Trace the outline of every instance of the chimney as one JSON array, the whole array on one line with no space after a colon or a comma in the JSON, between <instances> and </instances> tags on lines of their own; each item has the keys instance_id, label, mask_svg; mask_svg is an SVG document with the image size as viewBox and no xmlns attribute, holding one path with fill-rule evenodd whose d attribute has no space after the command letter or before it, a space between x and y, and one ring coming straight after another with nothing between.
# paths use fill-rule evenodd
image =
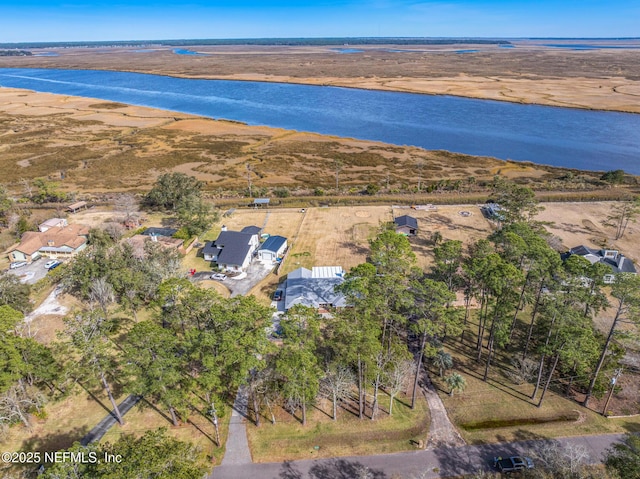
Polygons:
<instances>
[{"instance_id":1,"label":"chimney","mask_svg":"<svg viewBox=\"0 0 640 479\"><path fill-rule=\"evenodd\" d=\"M619 254L617 260L617 266L619 270L622 270L622 267L624 263L625 258L623 254Z\"/></svg>"},{"instance_id":2,"label":"chimney","mask_svg":"<svg viewBox=\"0 0 640 479\"><path fill-rule=\"evenodd\" d=\"M157 236L155 234L152 234L150 235L152 242L157 242Z\"/></svg>"},{"instance_id":3,"label":"chimney","mask_svg":"<svg viewBox=\"0 0 640 479\"><path fill-rule=\"evenodd\" d=\"M221 231L227 231L227 229L226 225L222 225L221 227Z\"/></svg>"}]
</instances>

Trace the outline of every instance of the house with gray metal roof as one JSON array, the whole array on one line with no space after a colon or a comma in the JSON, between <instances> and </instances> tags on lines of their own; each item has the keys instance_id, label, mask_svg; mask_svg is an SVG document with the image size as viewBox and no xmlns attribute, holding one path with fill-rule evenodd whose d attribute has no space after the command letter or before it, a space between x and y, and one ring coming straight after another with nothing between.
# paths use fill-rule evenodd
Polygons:
<instances>
[{"instance_id":1,"label":"house with gray metal roof","mask_svg":"<svg viewBox=\"0 0 640 479\"><path fill-rule=\"evenodd\" d=\"M265 263L272 263L276 262L278 258L282 256L287 247L287 238L276 235L275 236L271 236L259 247L257 254L259 260Z\"/></svg>"},{"instance_id":2,"label":"house with gray metal roof","mask_svg":"<svg viewBox=\"0 0 640 479\"><path fill-rule=\"evenodd\" d=\"M417 219L408 215L404 215L394 219L395 229L396 233L403 234L408 236L412 236L417 234L418 230L418 226Z\"/></svg>"},{"instance_id":3,"label":"house with gray metal roof","mask_svg":"<svg viewBox=\"0 0 640 479\"><path fill-rule=\"evenodd\" d=\"M315 308L322 312L328 312L328 309L346 307L346 300L343 294L335 291L335 287L344 281L344 270L339 266L330 266L328 267L313 267L312 270L302 267L290 272L287 277L284 288L285 310L289 309L295 305L299 304Z\"/></svg>"},{"instance_id":4,"label":"house with gray metal roof","mask_svg":"<svg viewBox=\"0 0 640 479\"><path fill-rule=\"evenodd\" d=\"M217 239L211 242L207 242L203 249L203 254L206 260L215 262L219 267L228 271L243 271L249 264L253 255L259 244L258 236L255 234L244 233L235 231L221 231Z\"/></svg>"},{"instance_id":5,"label":"house with gray metal roof","mask_svg":"<svg viewBox=\"0 0 640 479\"><path fill-rule=\"evenodd\" d=\"M575 254L583 257L593 264L599 262L605 264L610 267L612 273L604 275L604 282L611 285L615 280L615 275L622 272L627 273L637 274L634 262L616 250L606 249L596 249L581 245L571 249L566 257Z\"/></svg>"}]
</instances>

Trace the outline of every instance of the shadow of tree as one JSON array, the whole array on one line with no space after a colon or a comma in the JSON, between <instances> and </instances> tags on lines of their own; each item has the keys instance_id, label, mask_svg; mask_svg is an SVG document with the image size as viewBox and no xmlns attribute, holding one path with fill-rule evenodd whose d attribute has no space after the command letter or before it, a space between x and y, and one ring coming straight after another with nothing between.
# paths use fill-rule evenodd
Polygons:
<instances>
[{"instance_id":1,"label":"shadow of tree","mask_svg":"<svg viewBox=\"0 0 640 479\"><path fill-rule=\"evenodd\" d=\"M296 467L291 461L286 461L282 463L282 468L278 476L279 478L284 479L302 479L303 477L302 473Z\"/></svg>"},{"instance_id":2,"label":"shadow of tree","mask_svg":"<svg viewBox=\"0 0 640 479\"><path fill-rule=\"evenodd\" d=\"M71 430L62 432L63 431L46 434L41 434L33 436L27 439L22 443L21 450L26 451L31 451L50 452L68 448L72 446L74 442L79 441L88 433L88 426L84 426L80 427L77 427Z\"/></svg>"},{"instance_id":3,"label":"shadow of tree","mask_svg":"<svg viewBox=\"0 0 640 479\"><path fill-rule=\"evenodd\" d=\"M312 479L356 479L360 477L370 479L386 479L388 476L381 470L368 468L361 463L356 461L341 459L332 459L334 460L324 461L313 465L309 471L309 477Z\"/></svg>"}]
</instances>

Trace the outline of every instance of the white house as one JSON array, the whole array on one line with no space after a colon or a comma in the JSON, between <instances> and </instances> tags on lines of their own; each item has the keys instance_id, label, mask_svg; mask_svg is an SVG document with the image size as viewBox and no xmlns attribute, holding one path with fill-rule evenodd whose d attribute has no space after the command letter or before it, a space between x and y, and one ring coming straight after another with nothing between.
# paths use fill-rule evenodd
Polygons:
<instances>
[{"instance_id":1,"label":"white house","mask_svg":"<svg viewBox=\"0 0 640 479\"><path fill-rule=\"evenodd\" d=\"M282 256L287 247L287 239L284 237L275 235L277 236L270 236L260 247L257 254L259 260L265 263L272 263L276 262L278 258Z\"/></svg>"},{"instance_id":2,"label":"white house","mask_svg":"<svg viewBox=\"0 0 640 479\"><path fill-rule=\"evenodd\" d=\"M204 260L216 262L220 268L232 272L234 271L239 272L247 268L251 260L253 254L259 246L259 240L256 234L245 233L234 231L221 231L217 239L211 242L207 242L203 249Z\"/></svg>"}]
</instances>

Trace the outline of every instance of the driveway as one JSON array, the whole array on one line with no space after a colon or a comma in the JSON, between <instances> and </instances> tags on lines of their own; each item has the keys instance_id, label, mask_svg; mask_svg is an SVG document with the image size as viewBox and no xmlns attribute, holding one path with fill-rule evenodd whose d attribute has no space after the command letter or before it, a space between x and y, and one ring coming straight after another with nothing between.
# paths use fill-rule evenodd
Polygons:
<instances>
[{"instance_id":1,"label":"driveway","mask_svg":"<svg viewBox=\"0 0 640 479\"><path fill-rule=\"evenodd\" d=\"M274 265L264 265L257 261L253 260L248 267L246 271L235 276L231 276L227 273L227 278L221 283L231 291L231 297L248 294L250 290L258 284L272 272ZM194 281L199 281L209 279L214 272L212 271L200 271L189 277Z\"/></svg>"},{"instance_id":2,"label":"driveway","mask_svg":"<svg viewBox=\"0 0 640 479\"><path fill-rule=\"evenodd\" d=\"M45 277L48 271L44 266L47 261L50 259L42 257L29 264L20 268L14 269L9 269L7 273L17 276L22 283L33 284ZM57 261L63 262L63 260L59 260Z\"/></svg>"}]
</instances>

